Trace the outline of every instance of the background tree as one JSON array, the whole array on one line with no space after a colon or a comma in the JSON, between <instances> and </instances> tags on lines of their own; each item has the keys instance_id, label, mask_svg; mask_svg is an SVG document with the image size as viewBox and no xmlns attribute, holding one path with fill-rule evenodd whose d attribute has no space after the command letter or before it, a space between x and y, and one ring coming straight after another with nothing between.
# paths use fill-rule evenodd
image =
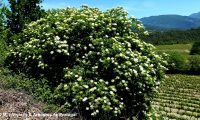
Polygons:
<instances>
[{"instance_id":1,"label":"background tree","mask_svg":"<svg viewBox=\"0 0 200 120\"><path fill-rule=\"evenodd\" d=\"M200 55L200 42L195 42L192 47L190 53L190 55Z\"/></svg>"},{"instance_id":2,"label":"background tree","mask_svg":"<svg viewBox=\"0 0 200 120\"><path fill-rule=\"evenodd\" d=\"M2 1L0 1L0 30L1 28L3 23L2 19L3 21L2 16L2 11L1 13L2 9Z\"/></svg>"},{"instance_id":3,"label":"background tree","mask_svg":"<svg viewBox=\"0 0 200 120\"><path fill-rule=\"evenodd\" d=\"M4 28L5 22L4 24L5 20L5 14L6 8L2 2L1 0L0 3L0 30L1 32Z\"/></svg>"},{"instance_id":4,"label":"background tree","mask_svg":"<svg viewBox=\"0 0 200 120\"><path fill-rule=\"evenodd\" d=\"M40 3L43 1L41 0L8 0L10 4L10 11L7 15L7 25L13 33L18 33L22 31L24 29L25 25L26 24L32 22L30 21L35 21L40 18L41 18L44 13L44 11L45 10L41 9Z\"/></svg>"}]
</instances>

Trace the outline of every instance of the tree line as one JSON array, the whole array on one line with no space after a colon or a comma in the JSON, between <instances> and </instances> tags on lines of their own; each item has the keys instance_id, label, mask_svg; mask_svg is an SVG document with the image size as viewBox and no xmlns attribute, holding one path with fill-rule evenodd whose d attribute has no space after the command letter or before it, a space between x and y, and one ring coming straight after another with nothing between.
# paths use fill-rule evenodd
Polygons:
<instances>
[{"instance_id":1,"label":"tree line","mask_svg":"<svg viewBox=\"0 0 200 120\"><path fill-rule=\"evenodd\" d=\"M10 39L14 36L22 32L22 31L25 27L25 25L33 21L35 21L45 15L45 10L43 9L42 8L40 4L43 1L41 0L8 0L8 3L10 4L6 5L2 2L4 1L0 1L0 30L1 36L6 37L6 42L10 43L14 42Z\"/></svg>"},{"instance_id":2,"label":"tree line","mask_svg":"<svg viewBox=\"0 0 200 120\"><path fill-rule=\"evenodd\" d=\"M140 35L140 38L146 42L151 43L155 45L170 44L185 44L193 42L200 41L200 37L199 32L200 34L200 28L196 28L198 29L191 29L183 31L181 30L174 30L162 32L150 32L148 36L144 36Z\"/></svg>"}]
</instances>

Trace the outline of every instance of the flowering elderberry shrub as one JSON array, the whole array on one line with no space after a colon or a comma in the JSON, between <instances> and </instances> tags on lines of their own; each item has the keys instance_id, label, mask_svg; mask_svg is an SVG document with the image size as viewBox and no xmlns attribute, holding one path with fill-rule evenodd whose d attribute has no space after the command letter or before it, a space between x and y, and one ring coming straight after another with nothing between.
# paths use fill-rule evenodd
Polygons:
<instances>
[{"instance_id":1,"label":"flowering elderberry shrub","mask_svg":"<svg viewBox=\"0 0 200 120\"><path fill-rule=\"evenodd\" d=\"M77 110L84 119L110 119L131 118L136 116L140 119L144 118L144 114L149 110L150 103L154 94L164 75L166 61L160 56L155 53L153 46L142 41L138 38L138 33L142 33L146 34L142 25L134 18L129 18L127 13L120 7L103 12L96 8L91 8L84 5L81 9L71 8L62 9L49 11L47 16L39 20L28 25L26 29L23 32L23 36L19 40L15 40L15 48L11 50L7 59L11 68L27 73L33 76L41 76L46 77L55 89L56 93L55 98L62 98L62 99L68 108Z\"/></svg>"}]
</instances>

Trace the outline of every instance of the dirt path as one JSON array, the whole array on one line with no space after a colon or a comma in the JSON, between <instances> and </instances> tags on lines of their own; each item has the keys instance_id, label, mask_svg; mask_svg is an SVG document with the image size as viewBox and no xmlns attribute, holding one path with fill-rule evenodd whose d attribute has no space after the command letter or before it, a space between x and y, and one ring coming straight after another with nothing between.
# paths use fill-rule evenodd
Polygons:
<instances>
[{"instance_id":1,"label":"dirt path","mask_svg":"<svg viewBox=\"0 0 200 120\"><path fill-rule=\"evenodd\" d=\"M48 115L53 115L53 113L44 114L42 110L42 108L44 104L40 102L35 101L31 96L26 94L22 92L18 92L13 90L6 90L0 89L0 120L70 120L70 118L65 116L50 116Z\"/></svg>"}]
</instances>

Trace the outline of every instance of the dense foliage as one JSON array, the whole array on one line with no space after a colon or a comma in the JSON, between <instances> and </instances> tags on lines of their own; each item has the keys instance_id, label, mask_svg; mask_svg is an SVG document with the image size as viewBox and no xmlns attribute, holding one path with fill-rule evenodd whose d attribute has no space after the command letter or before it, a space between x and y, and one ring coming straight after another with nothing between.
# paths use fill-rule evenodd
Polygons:
<instances>
[{"instance_id":1,"label":"dense foliage","mask_svg":"<svg viewBox=\"0 0 200 120\"><path fill-rule=\"evenodd\" d=\"M192 47L190 53L190 55L200 55L200 40L199 42L195 42Z\"/></svg>"},{"instance_id":2,"label":"dense foliage","mask_svg":"<svg viewBox=\"0 0 200 120\"><path fill-rule=\"evenodd\" d=\"M129 18L122 8L113 9L103 12L96 8L91 8L84 5L81 9L69 8L49 11L47 16L37 21L30 24L23 31L22 37L14 42L16 47L8 54L7 62L12 69L16 71L21 71L26 73L35 77L41 76L47 78L50 84L56 88L57 93L54 97L61 103L72 109L78 110L77 112L86 119L95 118L93 119L101 118L110 119L129 118L133 116L137 116L140 119L144 118L144 113L149 110L152 98L163 76L166 62L163 58L155 53L153 46L139 40L138 35L132 31L133 26L140 34L143 29L142 25L134 18Z\"/></svg>"},{"instance_id":3,"label":"dense foliage","mask_svg":"<svg viewBox=\"0 0 200 120\"><path fill-rule=\"evenodd\" d=\"M140 36L142 40L144 40L146 42L151 43L155 45L166 44L182 44L189 43L193 42L198 41L200 40L199 31L200 33L200 28L196 29L192 29L183 31L174 30L172 31L160 32L152 32L148 34L150 35L146 36L142 36L142 35Z\"/></svg>"}]
</instances>

